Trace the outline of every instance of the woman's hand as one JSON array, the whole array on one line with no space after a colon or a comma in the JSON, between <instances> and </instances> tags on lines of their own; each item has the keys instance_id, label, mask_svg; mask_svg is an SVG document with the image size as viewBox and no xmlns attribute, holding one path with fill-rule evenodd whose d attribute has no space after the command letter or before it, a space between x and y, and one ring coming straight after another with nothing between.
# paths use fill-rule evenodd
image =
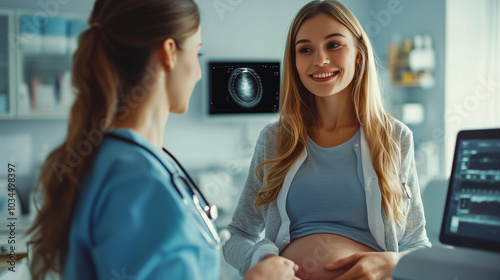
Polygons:
<instances>
[{"instance_id":1,"label":"woman's hand","mask_svg":"<svg viewBox=\"0 0 500 280\"><path fill-rule=\"evenodd\" d=\"M325 266L325 269L330 270L334 270L342 268L346 268L347 270L344 274L340 275L336 280L350 280L354 279L359 280L373 280L392 279L392 271L400 259L405 254L393 252L368 252L366 253L357 253Z\"/></svg>"},{"instance_id":2,"label":"woman's hand","mask_svg":"<svg viewBox=\"0 0 500 280\"><path fill-rule=\"evenodd\" d=\"M245 275L244 280L301 280L295 276L295 273L299 268L297 264L290 260L276 255L268 255L261 261L249 269Z\"/></svg>"}]
</instances>

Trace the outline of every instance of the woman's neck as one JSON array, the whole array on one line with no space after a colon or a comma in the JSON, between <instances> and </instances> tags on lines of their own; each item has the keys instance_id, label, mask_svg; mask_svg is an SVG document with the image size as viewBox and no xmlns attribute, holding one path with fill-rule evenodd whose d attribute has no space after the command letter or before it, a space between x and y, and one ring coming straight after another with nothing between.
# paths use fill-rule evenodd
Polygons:
<instances>
[{"instance_id":1,"label":"woman's neck","mask_svg":"<svg viewBox=\"0 0 500 280\"><path fill-rule=\"evenodd\" d=\"M313 124L308 127L308 135L316 144L322 147L333 147L345 142L353 136L359 128L359 124L356 119L353 101L352 100L352 92L344 91L328 97L316 97L316 116Z\"/></svg>"},{"instance_id":2,"label":"woman's neck","mask_svg":"<svg viewBox=\"0 0 500 280\"><path fill-rule=\"evenodd\" d=\"M314 126L318 129L330 131L334 131L343 127L358 126L358 122L357 122L351 90L345 90L332 96L326 97L316 97L316 116Z\"/></svg>"},{"instance_id":3,"label":"woman's neck","mask_svg":"<svg viewBox=\"0 0 500 280\"><path fill-rule=\"evenodd\" d=\"M155 91L147 93L147 97L145 100L134 102L132 97L127 103L120 105L126 107L117 117L116 117L111 126L115 128L124 128L131 129L135 131L150 142L156 147L161 149L163 145L163 140L165 128L168 118L168 109L165 92Z\"/></svg>"}]
</instances>

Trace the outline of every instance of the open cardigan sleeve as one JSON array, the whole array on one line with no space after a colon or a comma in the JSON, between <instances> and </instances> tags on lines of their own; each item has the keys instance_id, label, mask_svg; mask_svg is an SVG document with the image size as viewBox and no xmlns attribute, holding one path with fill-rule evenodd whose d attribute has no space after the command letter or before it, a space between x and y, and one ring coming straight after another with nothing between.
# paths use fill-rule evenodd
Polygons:
<instances>
[{"instance_id":1,"label":"open cardigan sleeve","mask_svg":"<svg viewBox=\"0 0 500 280\"><path fill-rule=\"evenodd\" d=\"M255 172L256 167L265 160L269 149L274 149L274 146L269 147L269 143L273 143L274 135L274 129L268 126L261 131L259 136L251 163L247 180L234 213L232 220L228 227L231 237L223 247L223 253L226 261L239 271L242 276L252 266L263 259L267 255L274 254L279 255L278 247L272 241L267 238L261 239L261 235L265 227L264 216L265 206L260 207L257 212L254 209L254 203L262 184ZM263 167L258 170L259 178L264 178Z\"/></svg>"},{"instance_id":2,"label":"open cardigan sleeve","mask_svg":"<svg viewBox=\"0 0 500 280\"><path fill-rule=\"evenodd\" d=\"M403 200L407 199L406 208L406 223L403 237L398 241L399 252L410 252L417 249L432 246L428 239L425 227L425 220L423 204L421 197L415 161L413 133L405 125L401 131L401 171L400 176L403 187L407 190L403 194Z\"/></svg>"}]
</instances>

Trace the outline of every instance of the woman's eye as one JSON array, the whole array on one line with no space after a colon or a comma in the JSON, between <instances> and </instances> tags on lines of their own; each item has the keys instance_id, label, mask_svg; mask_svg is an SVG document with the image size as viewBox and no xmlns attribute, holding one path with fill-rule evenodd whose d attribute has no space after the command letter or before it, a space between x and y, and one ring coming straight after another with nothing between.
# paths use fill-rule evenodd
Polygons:
<instances>
[{"instance_id":1,"label":"woman's eye","mask_svg":"<svg viewBox=\"0 0 500 280\"><path fill-rule=\"evenodd\" d=\"M330 49L334 48L333 49L340 47L340 44L336 43L329 43L328 46L329 50Z\"/></svg>"},{"instance_id":2,"label":"woman's eye","mask_svg":"<svg viewBox=\"0 0 500 280\"><path fill-rule=\"evenodd\" d=\"M307 53L311 50L308 48L302 48L297 51L300 53Z\"/></svg>"}]
</instances>

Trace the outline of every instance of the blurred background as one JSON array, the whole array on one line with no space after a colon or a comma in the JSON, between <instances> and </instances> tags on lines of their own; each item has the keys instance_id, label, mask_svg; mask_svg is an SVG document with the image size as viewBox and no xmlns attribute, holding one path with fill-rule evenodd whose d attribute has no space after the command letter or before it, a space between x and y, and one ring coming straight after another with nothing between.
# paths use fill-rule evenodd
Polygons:
<instances>
[{"instance_id":1,"label":"blurred background","mask_svg":"<svg viewBox=\"0 0 500 280\"><path fill-rule=\"evenodd\" d=\"M342 0L357 17L372 41L378 59L384 102L387 110L410 127L414 133L415 153L420 185L427 218L427 230L434 245L439 246L438 238L456 134L460 129L500 127L500 1L494 0L467 1L463 0ZM32 191L42 163L49 152L63 141L68 125L68 112L73 100L71 85L71 56L76 47L78 35L87 27L87 19L95 1L65 0L0 0L0 217L7 215L6 192L8 162L16 165L17 214L19 218L18 237L30 224L31 219L36 212L31 201ZM200 60L204 77L195 88L187 115L170 115L165 134L165 145L185 166L206 193L209 200L218 204L221 211L218 227L223 228L228 224L249 170L249 163L259 131L268 123L277 119L276 114L251 114L244 117L216 116L208 114L208 63L215 60L234 61L282 61L287 31L294 16L307 0L197 0L202 16L203 55ZM236 271L223 262L220 279L240 279ZM6 245L6 231L0 230L0 245Z\"/></svg>"}]
</instances>

